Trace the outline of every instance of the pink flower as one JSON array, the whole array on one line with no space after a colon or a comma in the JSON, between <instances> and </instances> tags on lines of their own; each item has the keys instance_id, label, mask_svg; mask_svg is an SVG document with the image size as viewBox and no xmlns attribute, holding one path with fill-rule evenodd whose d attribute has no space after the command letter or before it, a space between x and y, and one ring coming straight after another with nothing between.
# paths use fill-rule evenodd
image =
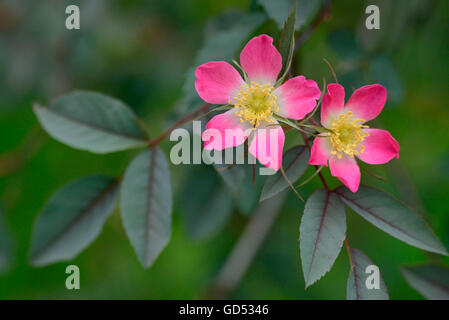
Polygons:
<instances>
[{"instance_id":1,"label":"pink flower","mask_svg":"<svg viewBox=\"0 0 449 320\"><path fill-rule=\"evenodd\" d=\"M310 164L328 166L328 160L331 174L336 177L353 192L357 192L360 182L360 170L355 159L355 155L361 160L369 164L383 164L395 157L399 158L399 144L388 131L377 129L369 129L365 122L373 119L379 115L386 101L387 92L385 88L378 84L364 86L356 90L345 105L344 101L345 95L344 88L338 84L329 84L322 101L321 118L321 124L330 131L315 139L311 151Z\"/></svg>"},{"instance_id":2,"label":"pink flower","mask_svg":"<svg viewBox=\"0 0 449 320\"><path fill-rule=\"evenodd\" d=\"M240 63L247 76L248 81L244 81L238 71L228 63L223 61L205 63L197 68L195 73L196 77L195 87L200 97L207 102L213 104L227 104L235 106L228 111L212 118L206 125L206 130L203 134L204 148L208 150L219 150L240 145L249 137L249 152L254 156L264 165L275 170L280 168L282 161L282 152L285 138L283 130L272 115L276 114L283 117L297 120L301 119L315 108L317 100L320 96L320 91L316 83L311 80L306 80L304 76L298 76L290 79L276 89L275 84L282 67L282 59L280 54L273 44L273 39L266 35L261 35L250 40L240 54ZM209 131L213 129L221 134L219 138ZM225 139L226 134L230 134L233 139Z\"/></svg>"}]
</instances>

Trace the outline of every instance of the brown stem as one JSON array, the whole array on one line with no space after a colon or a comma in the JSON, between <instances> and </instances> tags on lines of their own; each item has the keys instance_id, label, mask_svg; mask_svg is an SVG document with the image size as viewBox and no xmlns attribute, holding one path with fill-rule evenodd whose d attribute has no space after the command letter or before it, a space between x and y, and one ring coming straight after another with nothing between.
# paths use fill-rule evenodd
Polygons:
<instances>
[{"instance_id":1,"label":"brown stem","mask_svg":"<svg viewBox=\"0 0 449 320\"><path fill-rule=\"evenodd\" d=\"M188 114L179 120L160 135L156 138L150 141L149 144L151 147L156 145L158 144L171 134L172 131L184 124L199 114L207 111L210 105L206 103L197 108L195 111L191 112L193 113Z\"/></svg>"},{"instance_id":2,"label":"brown stem","mask_svg":"<svg viewBox=\"0 0 449 320\"><path fill-rule=\"evenodd\" d=\"M330 12L330 0L325 0L325 1L320 11L317 15L315 19L308 27L295 41L295 45L293 55L294 58L300 46L307 41L307 40L313 33L318 26L324 21L328 19ZM295 59L293 58L292 61L289 72L289 78L293 77L293 75L295 68Z\"/></svg>"},{"instance_id":3,"label":"brown stem","mask_svg":"<svg viewBox=\"0 0 449 320\"><path fill-rule=\"evenodd\" d=\"M347 239L347 237L344 241L345 247L347 251L349 259L350 264L352 265L352 256L351 249L349 245L349 243Z\"/></svg>"},{"instance_id":4,"label":"brown stem","mask_svg":"<svg viewBox=\"0 0 449 320\"><path fill-rule=\"evenodd\" d=\"M301 34L295 42L295 46L294 53L295 54L299 48L313 33L322 22L327 20L329 18L330 14L330 7L331 1L329 0L325 0L323 5L320 11L313 22L309 25L307 29Z\"/></svg>"}]
</instances>

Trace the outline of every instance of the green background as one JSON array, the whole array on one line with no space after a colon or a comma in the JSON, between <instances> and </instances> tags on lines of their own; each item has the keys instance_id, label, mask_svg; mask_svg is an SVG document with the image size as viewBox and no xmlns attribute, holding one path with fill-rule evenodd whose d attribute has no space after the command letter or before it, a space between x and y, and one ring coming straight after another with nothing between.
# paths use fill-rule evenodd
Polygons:
<instances>
[{"instance_id":1,"label":"green background","mask_svg":"<svg viewBox=\"0 0 449 320\"><path fill-rule=\"evenodd\" d=\"M141 267L123 229L118 210L111 216L97 240L72 261L39 268L29 267L28 260L33 223L38 213L55 190L75 178L96 173L118 176L138 151L131 151L105 155L96 155L72 149L50 138L40 131L31 107L35 101L46 104L59 95L78 89L96 90L123 100L144 120L154 138L179 117L177 102L182 98L185 75L203 41L203 34L209 20L224 11L232 9L248 13L250 1L214 1L204 0L174 1L0 1L0 205L3 216L2 245L12 252L11 265L0 272L0 299L181 299L204 298L209 284L214 280L249 218L235 211L223 230L200 242L188 236L185 222L181 214L187 176L192 166L172 166L172 182L175 194L173 231L170 243L149 271ZM388 100L383 112L372 125L389 130L401 145L400 158L384 166L369 166L370 170L386 178L387 182L378 181L362 170L362 183L375 185L396 195L425 217L445 246L449 248L449 134L448 84L449 70L449 1L374 1L381 6L381 29L373 39L363 32L365 2L354 1L332 1L329 18L317 27L305 44L301 46L295 59L295 72L321 83L323 78L333 81L323 57L331 62L349 97L351 89L369 83L378 82L388 87ZM290 192L279 216L244 278L230 297L246 299L344 299L349 266L346 253L342 250L331 272L305 291L299 255L299 226L303 204ZM448 266L449 259L431 255L394 239L350 212L348 216L348 238L351 246L362 250L379 266L392 299L420 299L420 295L408 286L399 271L399 266L431 261L442 261ZM82 18L80 31L68 31L64 26L66 4L79 4ZM71 292L65 288L65 267L70 264L79 265L81 272L81 290ZM300 191L306 197L321 184L315 178ZM264 30L277 37L279 31L274 21L264 24ZM324 175L332 188L340 184L324 169ZM161 145L167 154L172 144L165 140ZM21 166L12 173L8 168L12 163ZM262 10L253 3L252 10Z\"/></svg>"}]
</instances>

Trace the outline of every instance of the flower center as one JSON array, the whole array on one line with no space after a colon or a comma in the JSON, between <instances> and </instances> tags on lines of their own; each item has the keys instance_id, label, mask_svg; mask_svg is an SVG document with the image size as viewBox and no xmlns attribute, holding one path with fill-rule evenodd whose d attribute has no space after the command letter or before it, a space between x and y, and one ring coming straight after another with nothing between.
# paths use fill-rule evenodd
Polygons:
<instances>
[{"instance_id":1,"label":"flower center","mask_svg":"<svg viewBox=\"0 0 449 320\"><path fill-rule=\"evenodd\" d=\"M331 154L336 155L340 159L345 154L352 157L364 152L364 146L361 144L368 135L369 137L369 133L363 131L364 128L369 128L369 126L361 124L366 121L363 119L354 119L354 115L350 110L346 113L343 113L336 119L332 122L330 127L331 131L330 136L332 147Z\"/></svg>"},{"instance_id":2,"label":"flower center","mask_svg":"<svg viewBox=\"0 0 449 320\"><path fill-rule=\"evenodd\" d=\"M275 88L270 84L262 85L252 81L248 85L248 82L241 86L240 90L236 96L229 103L234 105L238 110L236 114L240 117L240 122L247 121L255 128L259 126L261 121L274 122L274 120L272 116L273 112L279 112L278 108L276 104L277 97L272 92Z\"/></svg>"}]
</instances>

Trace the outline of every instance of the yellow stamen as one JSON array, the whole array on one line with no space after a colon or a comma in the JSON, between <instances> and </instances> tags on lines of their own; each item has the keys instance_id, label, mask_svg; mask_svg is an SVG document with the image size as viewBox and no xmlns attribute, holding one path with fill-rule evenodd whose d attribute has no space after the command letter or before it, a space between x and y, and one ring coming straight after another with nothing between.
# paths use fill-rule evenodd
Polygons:
<instances>
[{"instance_id":1,"label":"yellow stamen","mask_svg":"<svg viewBox=\"0 0 449 320\"><path fill-rule=\"evenodd\" d=\"M370 127L362 124L366 121L363 119L354 119L354 114L350 111L340 114L339 118L333 120L330 129L331 129L330 138L332 146L331 154L336 155L340 160L344 154L353 157L364 152L364 147L362 143L369 134L361 129L368 128Z\"/></svg>"},{"instance_id":2,"label":"yellow stamen","mask_svg":"<svg viewBox=\"0 0 449 320\"><path fill-rule=\"evenodd\" d=\"M270 84L262 85L252 81L243 85L242 85L238 93L229 103L234 105L237 110L236 114L240 117L240 122L248 121L255 129L260 125L261 121L274 122L273 112L278 112L279 110L276 104L277 97L272 92L275 88Z\"/></svg>"}]
</instances>

